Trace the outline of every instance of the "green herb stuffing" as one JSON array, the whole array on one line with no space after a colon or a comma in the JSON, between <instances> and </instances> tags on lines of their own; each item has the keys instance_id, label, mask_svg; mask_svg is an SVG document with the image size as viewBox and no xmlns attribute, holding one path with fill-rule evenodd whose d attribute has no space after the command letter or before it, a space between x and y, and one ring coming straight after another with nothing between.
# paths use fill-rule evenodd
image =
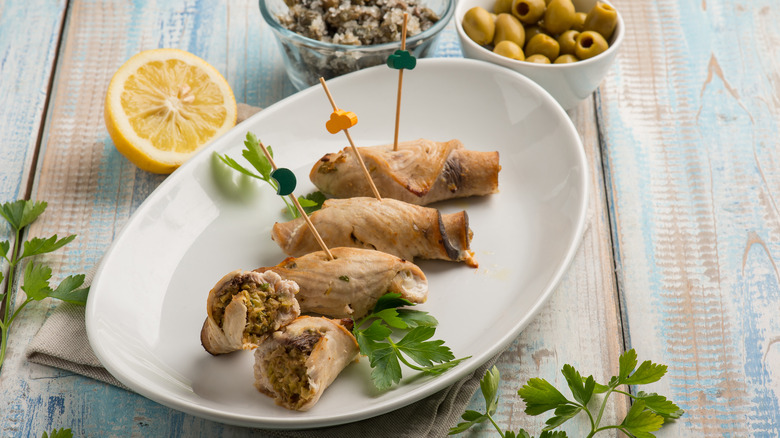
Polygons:
<instances>
[{"instance_id":1,"label":"green herb stuffing","mask_svg":"<svg viewBox=\"0 0 780 438\"><path fill-rule=\"evenodd\" d=\"M244 142L245 148L242 152L242 156L253 166L257 173L251 171L241 165L234 159L226 155L215 154L225 164L231 168L245 175L264 181L270 185L275 191L279 191L279 184L270 176L273 169L271 164L262 151L260 143L254 133L248 132ZM304 196L299 196L298 201L303 209L308 214L319 209L326 198L321 192L314 192ZM300 215L295 206L288 200L286 196L281 197L285 203L288 214L293 218L299 217ZM273 150L269 145L267 149L272 158L273 156Z\"/></svg>"},{"instance_id":2,"label":"green herb stuffing","mask_svg":"<svg viewBox=\"0 0 780 438\"><path fill-rule=\"evenodd\" d=\"M350 281L350 278L348 276L344 275L340 276L339 279L343 281L348 282Z\"/></svg>"},{"instance_id":3,"label":"green herb stuffing","mask_svg":"<svg viewBox=\"0 0 780 438\"><path fill-rule=\"evenodd\" d=\"M554 416L545 421L547 425L538 438L568 438L564 431L552 431L581 412L586 412L592 429L586 438L590 438L600 431L616 429L631 437L644 438L656 437L651 433L660 429L665 421L679 418L685 412L671 401L658 394L639 391L636 395L617 389L620 385L636 385L653 383L661 379L666 373L667 366L645 361L637 368L637 354L632 348L619 357L619 375L612 377L607 385L596 383L592 375L584 379L572 365L565 364L561 371L575 400L570 400L544 379L532 378L517 392L526 404L525 414L535 416L554 409ZM461 416L464 421L451 428L449 434L457 434L487 420L491 422L502 438L533 438L528 432L522 429L517 432L501 430L492 417L496 411L498 403L497 393L500 377L498 369L494 366L481 380L480 386L486 405L485 413L468 410ZM623 421L617 425L600 425L608 398L613 393L619 393L631 398L633 403ZM594 394L604 394L597 411L592 411L588 406Z\"/></svg>"},{"instance_id":4,"label":"green herb stuffing","mask_svg":"<svg viewBox=\"0 0 780 438\"><path fill-rule=\"evenodd\" d=\"M429 340L434 334L438 321L426 312L409 309L398 309L398 307L413 305L410 301L400 298L400 294L391 293L381 296L371 314L355 322L353 332L357 340L362 354L368 357L372 370L370 378L378 390L385 390L400 382L402 376L401 363L412 369L430 374L438 375L452 368L462 361L470 357L455 359L450 349L440 340ZM401 339L396 341L391 335L402 335Z\"/></svg>"},{"instance_id":5,"label":"green herb stuffing","mask_svg":"<svg viewBox=\"0 0 780 438\"><path fill-rule=\"evenodd\" d=\"M0 306L3 310L0 320L0 370L2 367L6 352L10 328L16 318L27 304L34 300L40 301L48 297L82 305L86 304L88 288L77 289L84 283L84 275L67 276L53 291L48 283L52 276L52 269L47 265L36 263L30 258L24 268L21 288L28 297L11 313L11 297L15 283L15 275L22 260L57 250L75 239L75 234L60 239L55 235L48 238L34 238L24 242L20 248L17 243L13 248L8 240L0 241L0 256L9 264L6 290L0 294ZM20 200L0 205L0 214L10 226L14 238L13 242L19 243L23 228L35 221L45 211L47 203ZM0 270L0 284L5 278ZM17 254L21 248L21 255Z\"/></svg>"}]
</instances>

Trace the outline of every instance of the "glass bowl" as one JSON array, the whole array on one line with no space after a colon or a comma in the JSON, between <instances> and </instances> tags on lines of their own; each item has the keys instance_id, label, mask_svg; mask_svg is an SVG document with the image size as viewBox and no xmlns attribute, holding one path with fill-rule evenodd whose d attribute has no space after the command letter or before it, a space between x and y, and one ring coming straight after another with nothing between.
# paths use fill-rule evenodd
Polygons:
<instances>
[{"instance_id":1,"label":"glass bowl","mask_svg":"<svg viewBox=\"0 0 780 438\"><path fill-rule=\"evenodd\" d=\"M288 11L288 7L283 0L260 0L259 5L262 17L272 30L280 47L288 76L295 88L300 90L319 83L319 78L328 79L368 67L386 63L389 55L400 49L400 42L361 46L336 44L311 39L287 29L279 23L278 17ZM441 18L426 30L416 35L407 37L405 49L418 59L427 56L437 37L450 20L454 12L456 0L418 0L422 4L432 10Z\"/></svg>"}]
</instances>

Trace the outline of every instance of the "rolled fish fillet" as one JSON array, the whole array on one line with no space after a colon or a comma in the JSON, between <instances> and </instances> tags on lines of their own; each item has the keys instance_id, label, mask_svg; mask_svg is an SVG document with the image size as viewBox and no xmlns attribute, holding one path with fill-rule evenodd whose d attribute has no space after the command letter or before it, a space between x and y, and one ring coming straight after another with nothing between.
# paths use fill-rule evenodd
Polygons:
<instances>
[{"instance_id":1,"label":"rolled fish fillet","mask_svg":"<svg viewBox=\"0 0 780 438\"><path fill-rule=\"evenodd\" d=\"M358 197L345 199L330 199L325 201L321 209L311 213L310 219L328 247L353 247L379 250L410 261L416 258L461 261L472 267L478 266L469 248L472 235L465 211L449 214L442 214L436 209L419 206L384 197L381 201L374 198ZM275 223L272 230L272 238L287 255L300 256L321 249L302 217L283 223Z\"/></svg>"},{"instance_id":2,"label":"rolled fish fillet","mask_svg":"<svg viewBox=\"0 0 780 438\"><path fill-rule=\"evenodd\" d=\"M276 266L259 268L258 272L275 272L285 279L294 281L300 288L296 298L303 313L311 312L336 318L360 318L371 312L380 297L387 293L398 293L404 298L414 303L426 302L428 291L427 279L421 269L413 263L384 252L366 249L342 247L329 248L334 259L330 261L323 251L313 252L297 258L289 257Z\"/></svg>"},{"instance_id":3,"label":"rolled fish fillet","mask_svg":"<svg viewBox=\"0 0 780 438\"><path fill-rule=\"evenodd\" d=\"M207 317L201 330L201 343L208 352L214 355L228 353L238 350L255 348L256 344L267 334L284 326L300 315L300 307L294 295L300 290L295 282L283 279L277 274L271 271L262 273L251 271L236 270L223 277L210 291L207 301Z\"/></svg>"},{"instance_id":4,"label":"rolled fish fillet","mask_svg":"<svg viewBox=\"0 0 780 438\"><path fill-rule=\"evenodd\" d=\"M412 204L423 205L442 200L470 196L491 194L498 192L499 155L497 151L487 152L466 150L459 140L440 142L422 139L400 143L394 152L392 144L357 148L364 161L381 196L405 201ZM372 191L351 148L346 148L340 152L326 154L315 164L310 173L310 179L322 192L337 198L347 198L361 196L372 196Z\"/></svg>"},{"instance_id":5,"label":"rolled fish fillet","mask_svg":"<svg viewBox=\"0 0 780 438\"><path fill-rule=\"evenodd\" d=\"M358 357L359 349L357 342L351 332L352 319L336 320L320 317L301 316L264 340L255 351L255 360L254 371L256 388L261 392L273 398L277 404L292 410L306 411L316 404L325 390L345 367Z\"/></svg>"}]
</instances>

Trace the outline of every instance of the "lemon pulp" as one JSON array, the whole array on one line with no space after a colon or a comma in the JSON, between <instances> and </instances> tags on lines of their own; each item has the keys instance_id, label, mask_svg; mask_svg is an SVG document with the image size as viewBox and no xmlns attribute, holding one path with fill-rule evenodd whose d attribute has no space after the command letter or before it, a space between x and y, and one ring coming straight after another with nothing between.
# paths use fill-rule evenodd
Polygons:
<instances>
[{"instance_id":1,"label":"lemon pulp","mask_svg":"<svg viewBox=\"0 0 780 438\"><path fill-rule=\"evenodd\" d=\"M116 72L110 84L106 99L105 116L107 129L118 150L141 169L156 173L170 173L198 150L235 125L237 111L234 97L231 89L219 72L203 60L187 52L175 49L157 49L139 53L128 61Z\"/></svg>"}]
</instances>

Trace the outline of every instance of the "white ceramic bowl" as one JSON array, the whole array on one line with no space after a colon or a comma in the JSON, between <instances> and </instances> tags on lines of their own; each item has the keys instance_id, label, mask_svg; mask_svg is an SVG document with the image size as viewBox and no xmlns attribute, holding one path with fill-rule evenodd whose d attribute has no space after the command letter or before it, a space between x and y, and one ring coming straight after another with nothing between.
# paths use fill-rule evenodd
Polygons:
<instances>
[{"instance_id":1,"label":"white ceramic bowl","mask_svg":"<svg viewBox=\"0 0 780 438\"><path fill-rule=\"evenodd\" d=\"M569 110L593 93L607 74L617 54L625 33L624 23L619 11L617 26L609 43L610 47L604 52L592 58L568 64L539 64L514 60L494 53L490 50L477 44L467 36L462 26L462 20L466 12L473 7L480 6L492 12L495 0L458 0L454 17L464 56L497 64L517 71L540 85L556 99L564 109ZM587 12L596 4L597 0L572 0L577 12ZM600 0L605 3L612 4L605 0Z\"/></svg>"}]
</instances>

